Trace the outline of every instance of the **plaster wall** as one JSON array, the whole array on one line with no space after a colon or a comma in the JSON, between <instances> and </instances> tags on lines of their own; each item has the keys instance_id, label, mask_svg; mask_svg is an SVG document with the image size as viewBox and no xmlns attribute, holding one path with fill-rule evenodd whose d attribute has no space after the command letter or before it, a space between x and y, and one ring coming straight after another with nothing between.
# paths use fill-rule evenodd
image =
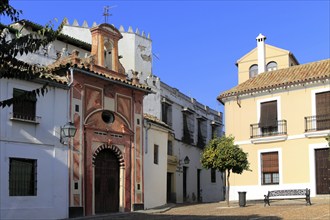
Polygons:
<instances>
[{"instance_id":1,"label":"plaster wall","mask_svg":"<svg viewBox=\"0 0 330 220\"><path fill-rule=\"evenodd\" d=\"M284 50L267 44L265 46L265 51L266 57L265 64L266 66L269 62L274 61L277 63L277 69L281 69L290 67L292 62L291 58L290 57L289 51ZM248 80L249 78L249 70L252 65L257 64L258 64L258 57L257 48L256 48L251 51L238 62L238 84L239 84Z\"/></svg>"},{"instance_id":2,"label":"plaster wall","mask_svg":"<svg viewBox=\"0 0 330 220\"><path fill-rule=\"evenodd\" d=\"M60 143L59 138L60 127L69 121L68 108L68 95L67 90L51 87L48 92L43 96L38 97L36 108L36 115L40 117L38 124L11 119L12 106L3 108L0 113L0 185L0 219L59 219L68 217L68 178L63 178L68 176L68 147ZM9 164L10 158L24 158L37 160L37 196L9 196ZM13 88L28 90L39 88L40 84L25 81L1 79L0 84L0 100L6 99L12 96Z\"/></svg>"},{"instance_id":3,"label":"plaster wall","mask_svg":"<svg viewBox=\"0 0 330 220\"><path fill-rule=\"evenodd\" d=\"M247 153L251 171L244 171L242 175L231 174L231 190L230 200L238 200L238 191L247 191L247 199L262 199L264 194L269 190L275 189L310 188L312 197L316 195L315 170L315 149L322 148L328 148L325 137L330 131L316 132L316 137L309 137L305 130L305 122L304 117L316 115L315 93L330 91L329 83L327 81L311 84L257 94L240 98L240 108L236 100L225 101L225 110L226 134L232 134L235 138L235 142ZM269 140L262 143L253 143L250 137L250 124L258 123L260 115L260 102L277 100L278 108L278 119L287 120L287 133L282 140L272 141ZM260 157L262 152L272 152L277 150L279 157L279 184L273 185L261 185L261 170Z\"/></svg>"},{"instance_id":4,"label":"plaster wall","mask_svg":"<svg viewBox=\"0 0 330 220\"><path fill-rule=\"evenodd\" d=\"M144 196L145 200L144 203L145 209L149 209L166 204L166 194L167 190L166 186L167 182L166 180L167 176L167 147L168 131L158 127L157 125L151 125L150 129L145 129L144 136L145 134L144 159L144 182L145 192ZM154 164L154 145L158 145L158 164Z\"/></svg>"}]
</instances>

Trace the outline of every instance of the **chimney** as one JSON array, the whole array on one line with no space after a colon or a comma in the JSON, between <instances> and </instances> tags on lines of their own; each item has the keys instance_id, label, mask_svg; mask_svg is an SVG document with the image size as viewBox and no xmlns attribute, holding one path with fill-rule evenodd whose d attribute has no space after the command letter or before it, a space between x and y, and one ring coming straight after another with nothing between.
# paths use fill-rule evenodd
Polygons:
<instances>
[{"instance_id":1,"label":"chimney","mask_svg":"<svg viewBox=\"0 0 330 220\"><path fill-rule=\"evenodd\" d=\"M258 74L265 72L265 43L266 37L264 36L261 33L257 36L256 41L257 39L257 44L258 62Z\"/></svg>"}]
</instances>

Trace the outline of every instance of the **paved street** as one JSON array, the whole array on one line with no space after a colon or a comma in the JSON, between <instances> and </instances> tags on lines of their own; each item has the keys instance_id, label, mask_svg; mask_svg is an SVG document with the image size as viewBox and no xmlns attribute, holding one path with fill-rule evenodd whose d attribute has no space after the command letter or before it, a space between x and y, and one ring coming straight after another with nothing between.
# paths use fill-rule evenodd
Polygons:
<instances>
[{"instance_id":1,"label":"paved street","mask_svg":"<svg viewBox=\"0 0 330 220\"><path fill-rule=\"evenodd\" d=\"M232 202L230 207L227 207L225 202L216 203L188 204L175 205L172 207L164 207L159 209L142 211L129 213L119 213L90 217L78 218L73 220L93 219L102 220L126 220L131 219L138 220L143 219L159 220L157 219L166 220L172 219L187 220L195 220L199 219L204 220L217 220L222 219L227 220L241 220L245 219L252 220L286 220L284 219L301 220L305 219L312 220L330 220L330 197L328 196L312 198L312 206L306 206L304 200L290 200L272 201L270 207L264 207L263 202L257 201L247 201L247 207L239 207L237 202Z\"/></svg>"}]
</instances>

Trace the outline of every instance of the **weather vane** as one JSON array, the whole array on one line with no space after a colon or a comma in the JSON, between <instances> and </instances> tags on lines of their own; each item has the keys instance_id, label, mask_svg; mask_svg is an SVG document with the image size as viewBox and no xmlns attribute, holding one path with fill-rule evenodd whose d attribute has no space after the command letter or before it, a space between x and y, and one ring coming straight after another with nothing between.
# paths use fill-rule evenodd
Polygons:
<instances>
[{"instance_id":1,"label":"weather vane","mask_svg":"<svg viewBox=\"0 0 330 220\"><path fill-rule=\"evenodd\" d=\"M115 6L110 6L112 7L108 6L106 6L105 5L103 14L104 18L104 22L107 23L108 23L108 20L109 16L113 15L109 13L109 9L112 8L117 7Z\"/></svg>"}]
</instances>

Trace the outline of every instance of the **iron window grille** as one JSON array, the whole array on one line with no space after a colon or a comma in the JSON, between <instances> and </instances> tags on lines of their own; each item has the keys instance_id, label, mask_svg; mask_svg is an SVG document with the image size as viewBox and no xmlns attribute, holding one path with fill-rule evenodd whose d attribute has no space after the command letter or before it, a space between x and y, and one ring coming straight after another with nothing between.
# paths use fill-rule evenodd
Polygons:
<instances>
[{"instance_id":1,"label":"iron window grille","mask_svg":"<svg viewBox=\"0 0 330 220\"><path fill-rule=\"evenodd\" d=\"M36 94L30 93L26 91L19 89L14 88L13 91L13 97L16 98L13 104L13 110L12 117L15 119L30 121L36 122L38 117L36 115L36 104L37 100L36 98Z\"/></svg>"},{"instance_id":2,"label":"iron window grille","mask_svg":"<svg viewBox=\"0 0 330 220\"><path fill-rule=\"evenodd\" d=\"M286 135L287 133L287 121L285 120L278 120L275 125L271 126L266 126L259 123L253 124L250 125L250 138L258 138L272 136L282 135Z\"/></svg>"},{"instance_id":3,"label":"iron window grille","mask_svg":"<svg viewBox=\"0 0 330 220\"><path fill-rule=\"evenodd\" d=\"M158 164L159 162L159 146L155 144L154 147L154 164Z\"/></svg>"},{"instance_id":4,"label":"iron window grille","mask_svg":"<svg viewBox=\"0 0 330 220\"><path fill-rule=\"evenodd\" d=\"M9 196L36 196L37 194L37 160L33 159L15 158L10 158L9 163Z\"/></svg>"},{"instance_id":5,"label":"iron window grille","mask_svg":"<svg viewBox=\"0 0 330 220\"><path fill-rule=\"evenodd\" d=\"M305 117L305 132L316 131L326 130L330 129L330 114L325 114L327 115L321 115L311 116Z\"/></svg>"}]
</instances>

